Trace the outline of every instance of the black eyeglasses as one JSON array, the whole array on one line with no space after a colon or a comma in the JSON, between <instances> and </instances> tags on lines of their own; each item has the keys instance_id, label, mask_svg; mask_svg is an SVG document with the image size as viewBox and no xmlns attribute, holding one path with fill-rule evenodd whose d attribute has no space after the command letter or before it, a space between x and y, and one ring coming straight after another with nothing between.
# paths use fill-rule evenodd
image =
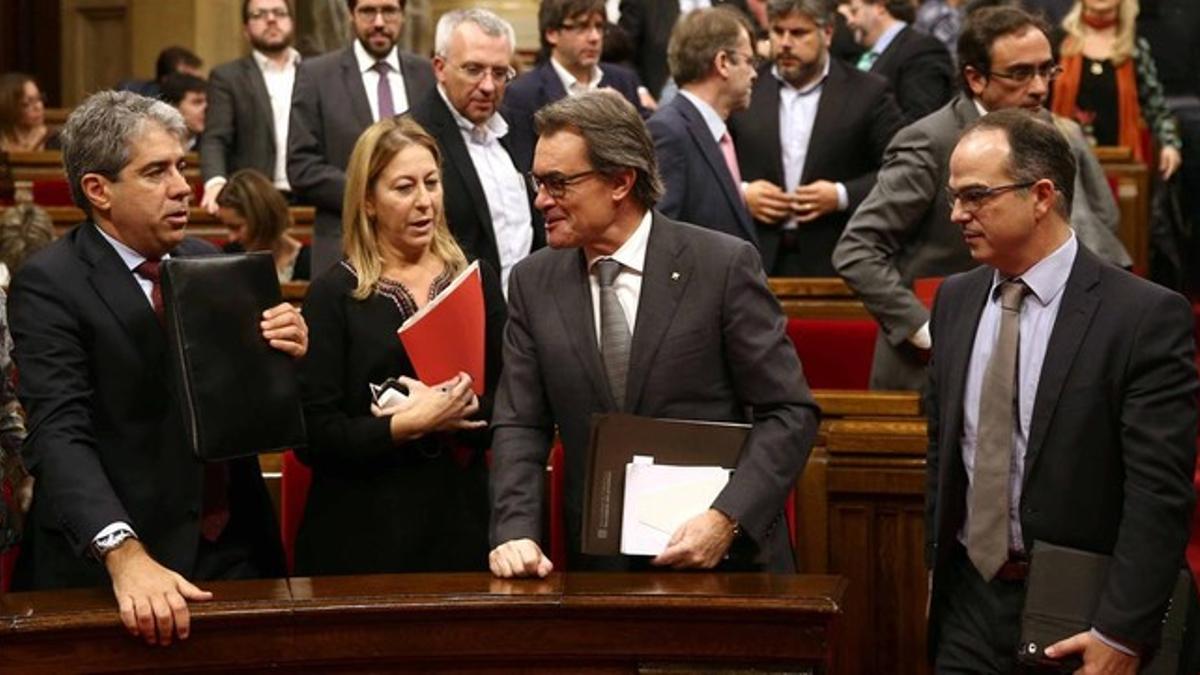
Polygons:
<instances>
[{"instance_id":1,"label":"black eyeglasses","mask_svg":"<svg viewBox=\"0 0 1200 675\"><path fill-rule=\"evenodd\" d=\"M1025 65L1014 66L1005 72L998 72L994 71L987 74L990 76L1009 80L1017 84L1025 84L1032 80L1035 76L1039 76L1048 83L1053 81L1063 73L1063 68L1053 63L1046 63L1039 66Z\"/></svg>"},{"instance_id":2,"label":"black eyeglasses","mask_svg":"<svg viewBox=\"0 0 1200 675\"><path fill-rule=\"evenodd\" d=\"M490 73L493 81L499 84L504 84L510 81L516 77L516 71L510 67L502 67L498 66L492 67L486 66L482 64L473 62L469 62L464 64L456 64L455 67L459 69L468 80L474 83L482 81L484 77Z\"/></svg>"},{"instance_id":3,"label":"black eyeglasses","mask_svg":"<svg viewBox=\"0 0 1200 675\"><path fill-rule=\"evenodd\" d=\"M566 175L555 173L539 176L531 172L526 175L534 192L539 192L543 187L553 199L561 199L571 185L582 181L593 175L600 173L596 170L589 170L574 174Z\"/></svg>"},{"instance_id":4,"label":"black eyeglasses","mask_svg":"<svg viewBox=\"0 0 1200 675\"><path fill-rule=\"evenodd\" d=\"M739 61L746 62L757 70L763 64L763 60L754 53L745 54L732 50L725 50L724 53L729 57L733 65L739 65Z\"/></svg>"},{"instance_id":5,"label":"black eyeglasses","mask_svg":"<svg viewBox=\"0 0 1200 675\"><path fill-rule=\"evenodd\" d=\"M974 213L983 206L985 202L996 196L1013 190L1026 189L1034 185L1036 181L1004 185L994 187L978 186L971 186L958 190L948 187L946 189L946 194L949 207L952 211L957 201L965 212Z\"/></svg>"},{"instance_id":6,"label":"black eyeglasses","mask_svg":"<svg viewBox=\"0 0 1200 675\"><path fill-rule=\"evenodd\" d=\"M381 16L385 21L390 22L398 20L402 13L402 9L397 6L387 6L385 7L359 7L354 10L356 15L365 20L372 21Z\"/></svg>"},{"instance_id":7,"label":"black eyeglasses","mask_svg":"<svg viewBox=\"0 0 1200 675\"><path fill-rule=\"evenodd\" d=\"M263 8L251 12L247 15L250 20L267 20L270 16L278 20L288 19L291 15L287 8L279 8L267 9Z\"/></svg>"}]
</instances>

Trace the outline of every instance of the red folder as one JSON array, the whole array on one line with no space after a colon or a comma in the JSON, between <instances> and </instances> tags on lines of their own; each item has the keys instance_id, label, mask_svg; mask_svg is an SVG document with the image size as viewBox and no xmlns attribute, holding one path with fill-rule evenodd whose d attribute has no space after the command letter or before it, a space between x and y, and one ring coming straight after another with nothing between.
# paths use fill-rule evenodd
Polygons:
<instances>
[{"instance_id":1,"label":"red folder","mask_svg":"<svg viewBox=\"0 0 1200 675\"><path fill-rule=\"evenodd\" d=\"M452 378L461 371L470 374L476 395L482 396L484 388L485 346L485 312L481 279L478 262L472 262L441 294L403 323L397 333L421 381L431 386Z\"/></svg>"}]
</instances>

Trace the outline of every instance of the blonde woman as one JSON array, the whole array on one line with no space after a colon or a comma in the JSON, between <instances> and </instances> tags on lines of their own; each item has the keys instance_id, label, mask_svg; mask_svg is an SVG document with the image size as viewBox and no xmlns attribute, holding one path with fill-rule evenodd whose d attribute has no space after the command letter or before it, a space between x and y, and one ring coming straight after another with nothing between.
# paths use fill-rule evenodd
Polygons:
<instances>
[{"instance_id":1,"label":"blonde woman","mask_svg":"<svg viewBox=\"0 0 1200 675\"><path fill-rule=\"evenodd\" d=\"M217 197L218 217L229 230L228 242L225 247L226 252L247 251L270 251L274 259L278 278L281 283L310 280L311 256L310 247L291 236L287 231L293 224L286 200L265 175L254 169L242 169L230 176Z\"/></svg>"},{"instance_id":2,"label":"blonde woman","mask_svg":"<svg viewBox=\"0 0 1200 675\"><path fill-rule=\"evenodd\" d=\"M1078 121L1095 144L1129 147L1138 160L1157 167L1164 179L1169 179L1180 167L1182 145L1175 121L1167 109L1148 42L1136 36L1138 0L1077 0L1061 24L1066 34L1061 46L1062 75L1054 82L1052 109L1057 114ZM1143 145L1143 130L1149 127L1159 148L1157 162L1152 162Z\"/></svg>"},{"instance_id":3,"label":"blonde woman","mask_svg":"<svg viewBox=\"0 0 1200 675\"><path fill-rule=\"evenodd\" d=\"M465 374L443 383L420 382L395 332L404 320L435 297L468 263L444 220L440 160L437 144L418 124L406 118L387 118L373 125L360 137L349 160L343 219L345 259L312 283L303 310L310 327L310 350L300 368L309 443L298 456L313 469L313 480L297 541L297 574L338 574L487 569L489 511L486 468L482 451L489 441L486 421L500 366L500 333L506 318L498 274L489 266L482 266L487 326L486 394L478 401ZM373 409L369 385L396 377L408 388L408 400L385 410ZM450 451L448 437L476 448L472 456Z\"/></svg>"}]
</instances>

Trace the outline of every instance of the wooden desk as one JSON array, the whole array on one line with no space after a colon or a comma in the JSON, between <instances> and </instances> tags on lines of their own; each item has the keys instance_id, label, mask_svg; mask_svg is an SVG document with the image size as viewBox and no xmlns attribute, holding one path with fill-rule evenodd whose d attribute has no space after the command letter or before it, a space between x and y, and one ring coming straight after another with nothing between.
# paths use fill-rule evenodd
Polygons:
<instances>
[{"instance_id":1,"label":"wooden desk","mask_svg":"<svg viewBox=\"0 0 1200 675\"><path fill-rule=\"evenodd\" d=\"M12 594L0 597L0 649L5 667L24 673L110 672L245 672L278 667L284 672L461 670L623 673L645 669L714 670L829 669L846 581L836 576L686 573L553 575L545 580L503 581L480 573L466 574L306 578L205 584L216 596L212 602L193 604L193 630L190 639L167 648L147 647L122 630L109 589Z\"/></svg>"},{"instance_id":2,"label":"wooden desk","mask_svg":"<svg viewBox=\"0 0 1200 675\"><path fill-rule=\"evenodd\" d=\"M852 291L841 278L820 278L774 277L769 279L770 287L780 302L784 311L789 317L812 318L827 318L870 319L870 315Z\"/></svg>"}]
</instances>

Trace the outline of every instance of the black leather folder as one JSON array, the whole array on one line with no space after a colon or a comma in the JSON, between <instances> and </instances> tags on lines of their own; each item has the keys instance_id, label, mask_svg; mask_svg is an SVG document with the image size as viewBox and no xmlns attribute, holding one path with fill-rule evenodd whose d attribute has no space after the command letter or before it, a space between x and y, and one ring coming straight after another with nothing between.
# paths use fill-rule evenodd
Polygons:
<instances>
[{"instance_id":1,"label":"black leather folder","mask_svg":"<svg viewBox=\"0 0 1200 675\"><path fill-rule=\"evenodd\" d=\"M306 443L298 384L291 357L271 347L261 334L262 311L281 303L281 294L272 257L269 253L242 254L171 258L163 263L162 290L173 370L177 378L179 403L193 453L201 460L214 461L291 448Z\"/></svg>"},{"instance_id":2,"label":"black leather folder","mask_svg":"<svg viewBox=\"0 0 1200 675\"><path fill-rule=\"evenodd\" d=\"M588 452L584 499L583 528L581 547L584 554L610 556L620 554L621 524L624 501L625 467L636 454L654 456L656 464L735 467L750 428L748 424L651 418L626 414L597 414L592 416L591 435Z\"/></svg>"},{"instance_id":3,"label":"black leather folder","mask_svg":"<svg viewBox=\"0 0 1200 675\"><path fill-rule=\"evenodd\" d=\"M1090 629L1097 604L1105 586L1111 556L1036 541L1032 551L1025 603L1021 619L1021 634L1018 657L1023 663L1070 673L1083 666L1078 657L1056 661L1044 656L1045 648L1059 641ZM1190 570L1183 569L1178 577L1164 618L1160 645L1140 667L1139 673L1154 675L1173 675L1177 672L1189 604L1189 595L1193 590Z\"/></svg>"}]
</instances>

